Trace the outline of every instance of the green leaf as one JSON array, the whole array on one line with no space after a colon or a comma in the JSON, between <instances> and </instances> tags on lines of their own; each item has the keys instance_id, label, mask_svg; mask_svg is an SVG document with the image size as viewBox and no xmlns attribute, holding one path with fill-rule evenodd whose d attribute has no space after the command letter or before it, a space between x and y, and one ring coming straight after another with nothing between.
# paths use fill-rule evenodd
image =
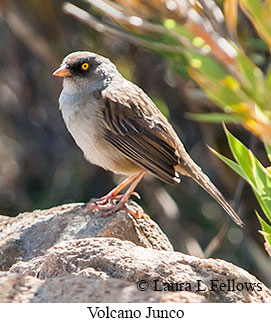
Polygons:
<instances>
[{"instance_id":1,"label":"green leaf","mask_svg":"<svg viewBox=\"0 0 271 323\"><path fill-rule=\"evenodd\" d=\"M190 75L204 90L209 97L213 101L217 104L224 109L231 107L233 111L240 112L244 113L243 104L249 100L246 93L241 90L239 82L234 78L228 74L224 74L222 78L212 78L211 73L212 67L210 66L208 70L203 72L200 66L200 60L196 60L193 64L188 67L188 71ZM197 68L197 64L199 64Z\"/></svg>"},{"instance_id":2,"label":"green leaf","mask_svg":"<svg viewBox=\"0 0 271 323\"><path fill-rule=\"evenodd\" d=\"M266 78L266 84L270 91L271 89L271 69L269 66L269 70Z\"/></svg>"},{"instance_id":3,"label":"green leaf","mask_svg":"<svg viewBox=\"0 0 271 323\"><path fill-rule=\"evenodd\" d=\"M212 56L205 56L197 53L191 50L185 49L184 48L184 53L185 53L191 66L192 67L196 67L201 73L202 74L210 79L215 80L222 80L227 77L228 74L222 65L217 62Z\"/></svg>"},{"instance_id":4,"label":"green leaf","mask_svg":"<svg viewBox=\"0 0 271 323\"><path fill-rule=\"evenodd\" d=\"M255 157L251 152L250 156L252 163L252 169L257 188L257 190L258 194L256 195L259 202L266 216L271 223L271 175L267 172L263 166Z\"/></svg>"},{"instance_id":5,"label":"green leaf","mask_svg":"<svg viewBox=\"0 0 271 323\"><path fill-rule=\"evenodd\" d=\"M223 157L219 156L225 162L241 176L250 184L259 203L261 207L267 218L271 221L271 176L263 166L252 153L248 148L247 148L236 138L227 130L224 125L224 130L225 130L232 153L238 164L233 164L232 160L231 163Z\"/></svg>"},{"instance_id":6,"label":"green leaf","mask_svg":"<svg viewBox=\"0 0 271 323\"><path fill-rule=\"evenodd\" d=\"M271 32L271 27L270 23L271 19L270 8L270 2L268 1L256 0L240 0L240 4L242 9L246 14L258 32L260 36L264 39L266 43L270 46Z\"/></svg>"},{"instance_id":7,"label":"green leaf","mask_svg":"<svg viewBox=\"0 0 271 323\"><path fill-rule=\"evenodd\" d=\"M249 180L249 183L252 183L254 188L257 190L257 187L252 168L252 163L250 157L249 149L244 145L228 131L224 124L223 126L228 140L228 141L231 151L234 157L237 162L241 167L246 176Z\"/></svg>"},{"instance_id":8,"label":"green leaf","mask_svg":"<svg viewBox=\"0 0 271 323\"><path fill-rule=\"evenodd\" d=\"M239 73L241 82L240 83L244 92L249 96L249 98L254 100L258 106L262 111L269 110L271 102L271 92L265 79L264 75L260 69L240 50L237 47L236 49L238 53L237 59L239 66L240 71Z\"/></svg>"},{"instance_id":9,"label":"green leaf","mask_svg":"<svg viewBox=\"0 0 271 323\"><path fill-rule=\"evenodd\" d=\"M265 201L263 200L261 195L256 192L256 190L253 190L256 197L262 210L268 219L269 220L271 221L270 217L270 213L268 207L266 205Z\"/></svg>"},{"instance_id":10,"label":"green leaf","mask_svg":"<svg viewBox=\"0 0 271 323\"><path fill-rule=\"evenodd\" d=\"M255 177L254 179L255 185L254 184L247 175L247 174L242 168L239 164L220 154L210 147L208 148L219 158L224 162L240 176L249 183L252 188L257 199L263 211L270 222L271 222L271 179L269 175L265 172L263 167L257 159L253 155L254 159L252 165L252 172Z\"/></svg>"},{"instance_id":11,"label":"green leaf","mask_svg":"<svg viewBox=\"0 0 271 323\"><path fill-rule=\"evenodd\" d=\"M256 210L256 214L261 225L262 231L267 234L265 234L263 235L265 240L266 240L266 241L271 247L271 226L265 221L261 218L257 211Z\"/></svg>"},{"instance_id":12,"label":"green leaf","mask_svg":"<svg viewBox=\"0 0 271 323\"><path fill-rule=\"evenodd\" d=\"M212 86L206 87L204 89L206 93L210 98L212 100L216 103L223 108L227 107L228 106L237 106L245 100L242 100L238 95L238 94L228 87L225 86L221 84L209 84Z\"/></svg>"},{"instance_id":13,"label":"green leaf","mask_svg":"<svg viewBox=\"0 0 271 323\"><path fill-rule=\"evenodd\" d=\"M211 113L197 114L187 113L188 118L196 121L207 122L215 122L217 123L222 122L226 122L241 123L243 119L240 117L236 115L223 113Z\"/></svg>"},{"instance_id":14,"label":"green leaf","mask_svg":"<svg viewBox=\"0 0 271 323\"><path fill-rule=\"evenodd\" d=\"M209 146L207 147L220 159L226 164L240 176L250 184L253 186L249 179L244 172L240 166L235 162L219 153Z\"/></svg>"},{"instance_id":15,"label":"green leaf","mask_svg":"<svg viewBox=\"0 0 271 323\"><path fill-rule=\"evenodd\" d=\"M269 145L266 141L264 144L266 152L267 152L267 155L270 162L271 162L271 145Z\"/></svg>"},{"instance_id":16,"label":"green leaf","mask_svg":"<svg viewBox=\"0 0 271 323\"><path fill-rule=\"evenodd\" d=\"M256 75L259 74L258 78L259 76L263 81L263 75L261 71L254 65L248 57L239 51L238 54L237 58L240 66L240 71L241 71L240 75L243 79L244 84L250 94L252 94L257 82Z\"/></svg>"},{"instance_id":17,"label":"green leaf","mask_svg":"<svg viewBox=\"0 0 271 323\"><path fill-rule=\"evenodd\" d=\"M180 35L181 36L188 39L188 40L192 41L195 36L195 35L188 30L184 25L180 24L176 24L174 28L174 31Z\"/></svg>"}]
</instances>

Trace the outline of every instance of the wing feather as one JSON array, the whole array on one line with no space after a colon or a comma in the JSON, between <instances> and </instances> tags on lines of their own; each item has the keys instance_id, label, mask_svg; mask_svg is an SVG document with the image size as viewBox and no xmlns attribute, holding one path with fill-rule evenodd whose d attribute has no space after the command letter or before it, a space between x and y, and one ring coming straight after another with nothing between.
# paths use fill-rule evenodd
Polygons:
<instances>
[{"instance_id":1,"label":"wing feather","mask_svg":"<svg viewBox=\"0 0 271 323\"><path fill-rule=\"evenodd\" d=\"M122 97L122 102L118 98L120 96L118 91L118 97L111 92L109 93L105 90L101 92L101 98L103 101L102 107L105 107L103 112L105 123L105 127L104 138L129 159L136 163L167 183L175 183L179 181L178 176L175 171L175 166L179 164L179 157L174 140L168 129L169 125L166 119L144 92L137 88L134 89L134 93L129 87L129 93L127 90ZM139 97L143 97L141 101L139 106Z\"/></svg>"}]
</instances>

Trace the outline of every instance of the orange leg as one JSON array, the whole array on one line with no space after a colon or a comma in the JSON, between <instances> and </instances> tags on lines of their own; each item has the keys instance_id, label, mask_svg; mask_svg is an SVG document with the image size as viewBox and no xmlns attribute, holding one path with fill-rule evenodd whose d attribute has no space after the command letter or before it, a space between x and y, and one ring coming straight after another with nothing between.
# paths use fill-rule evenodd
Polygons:
<instances>
[{"instance_id":1,"label":"orange leg","mask_svg":"<svg viewBox=\"0 0 271 323\"><path fill-rule=\"evenodd\" d=\"M98 199L91 199L87 206L89 208L92 210L99 210L103 211L103 215L109 215L119 210L124 207L131 195L135 195L139 197L137 193L133 191L142 179L147 172L142 172L138 174L131 176L126 179L115 188L102 198ZM117 195L120 191L131 183L132 183L126 192L122 195ZM136 217L136 214L133 212L128 210L132 215Z\"/></svg>"},{"instance_id":2,"label":"orange leg","mask_svg":"<svg viewBox=\"0 0 271 323\"><path fill-rule=\"evenodd\" d=\"M118 200L123 196L117 194L126 187L134 180L135 180L138 175L132 175L123 181L106 195L100 198L94 198L90 200L89 205L91 208L91 204L96 205L103 205L112 203L114 201Z\"/></svg>"},{"instance_id":3,"label":"orange leg","mask_svg":"<svg viewBox=\"0 0 271 323\"><path fill-rule=\"evenodd\" d=\"M133 175L124 180L117 186L104 197L106 197L110 195L111 196L116 197L120 191L121 191L126 187L133 181L137 178L138 175Z\"/></svg>"}]
</instances>

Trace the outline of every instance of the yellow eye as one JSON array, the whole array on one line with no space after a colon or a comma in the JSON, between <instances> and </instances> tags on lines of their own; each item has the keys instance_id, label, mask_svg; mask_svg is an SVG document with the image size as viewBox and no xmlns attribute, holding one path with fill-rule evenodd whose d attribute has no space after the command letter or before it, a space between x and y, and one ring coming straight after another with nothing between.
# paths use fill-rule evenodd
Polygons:
<instances>
[{"instance_id":1,"label":"yellow eye","mask_svg":"<svg viewBox=\"0 0 271 323\"><path fill-rule=\"evenodd\" d=\"M85 71L88 70L89 66L89 64L88 63L84 63L81 65L81 69Z\"/></svg>"}]
</instances>

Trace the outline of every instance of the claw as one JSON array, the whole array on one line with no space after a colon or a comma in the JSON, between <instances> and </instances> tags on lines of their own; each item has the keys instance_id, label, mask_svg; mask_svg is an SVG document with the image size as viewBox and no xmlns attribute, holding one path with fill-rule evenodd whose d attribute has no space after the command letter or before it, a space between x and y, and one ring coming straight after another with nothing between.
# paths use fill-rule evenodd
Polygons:
<instances>
[{"instance_id":1,"label":"claw","mask_svg":"<svg viewBox=\"0 0 271 323\"><path fill-rule=\"evenodd\" d=\"M132 192L131 195L135 196L137 199L141 199L141 196L136 192Z\"/></svg>"},{"instance_id":2,"label":"claw","mask_svg":"<svg viewBox=\"0 0 271 323\"><path fill-rule=\"evenodd\" d=\"M139 212L135 211L132 210L127 207L126 208L127 210L130 215L131 215L136 219L140 218L139 217Z\"/></svg>"},{"instance_id":3,"label":"claw","mask_svg":"<svg viewBox=\"0 0 271 323\"><path fill-rule=\"evenodd\" d=\"M86 209L90 209L92 211L100 210L103 216L106 216L116 212L124 208L135 218L137 219L139 216L138 212L134 212L134 211L129 209L126 204L130 196L133 195L140 199L140 195L136 192L134 190L138 184L145 174L145 172L142 172L137 175L132 176L127 179L120 184L114 189L102 198L98 199L91 199L87 205L86 204ZM127 186L131 181L132 183L128 189L125 194L117 195L123 188Z\"/></svg>"}]
</instances>

